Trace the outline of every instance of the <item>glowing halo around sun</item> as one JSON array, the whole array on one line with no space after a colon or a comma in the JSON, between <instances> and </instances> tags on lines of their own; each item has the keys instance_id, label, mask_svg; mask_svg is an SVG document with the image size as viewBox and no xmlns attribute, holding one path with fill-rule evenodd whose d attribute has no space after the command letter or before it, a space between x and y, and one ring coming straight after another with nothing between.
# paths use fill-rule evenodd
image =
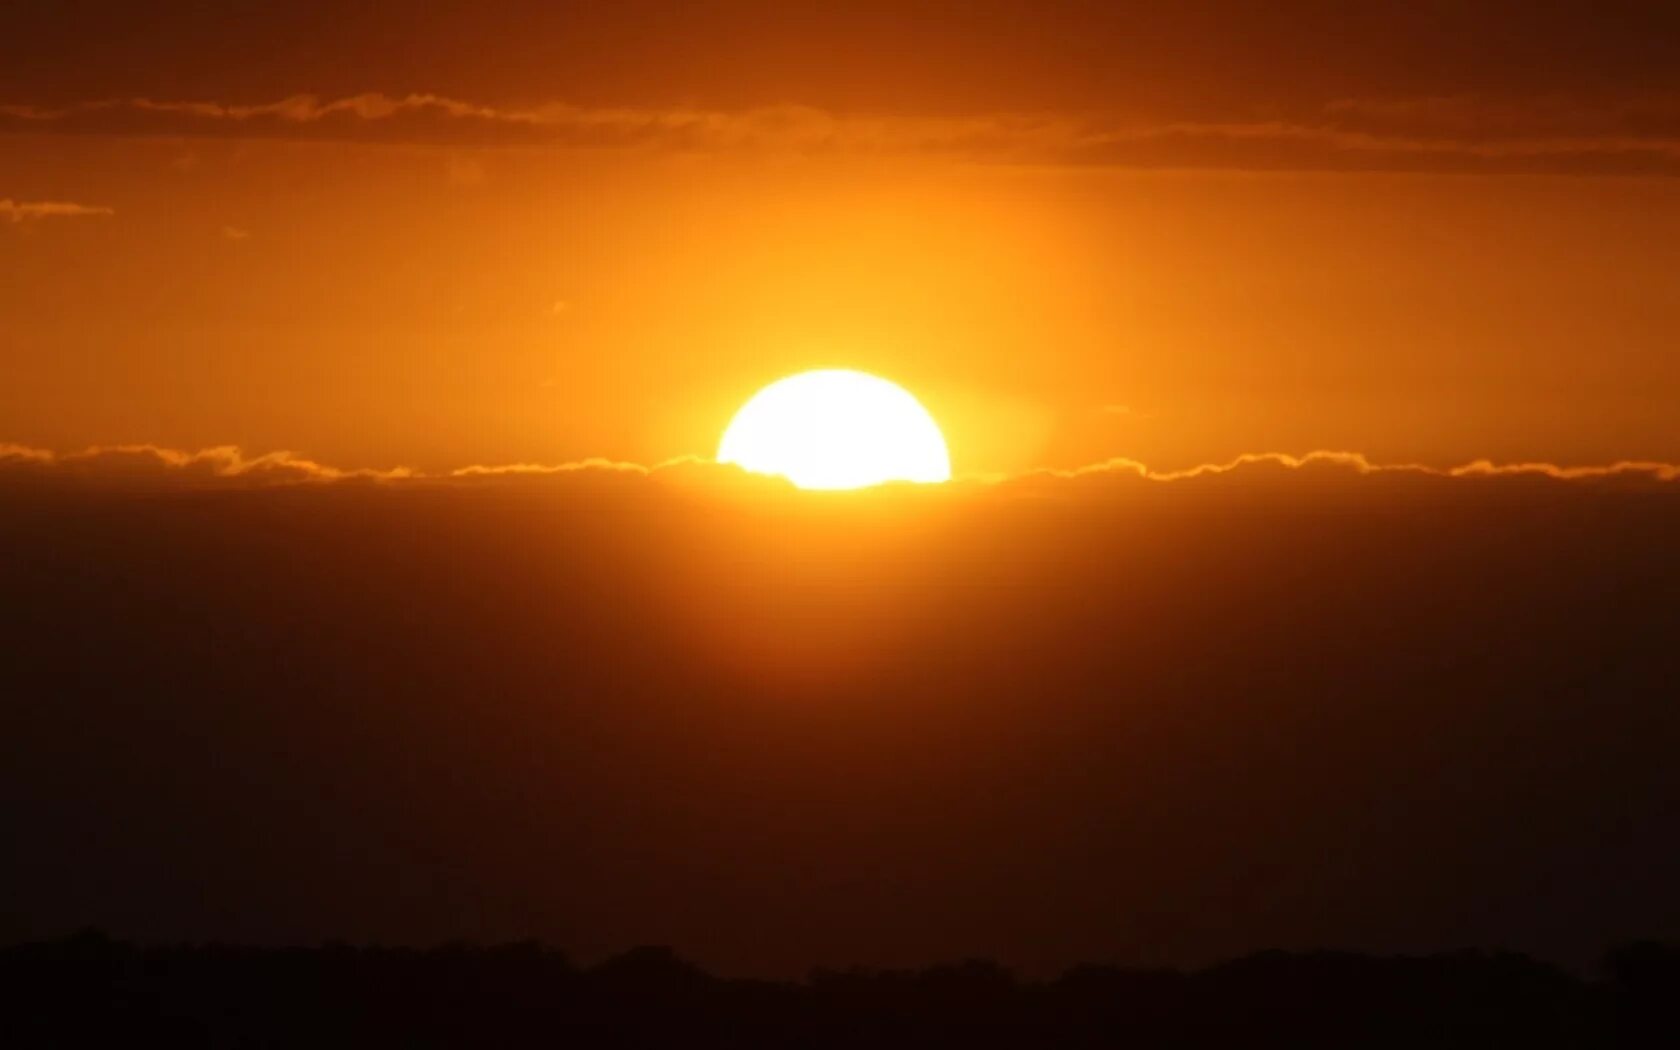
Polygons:
<instances>
[{"instance_id":1,"label":"glowing halo around sun","mask_svg":"<svg viewBox=\"0 0 1680 1050\"><path fill-rule=\"evenodd\" d=\"M866 373L849 370L816 370L793 375L765 386L737 412L722 436L716 460L754 472L785 477L801 489L845 490L898 481L931 483L951 480L949 454L939 426L913 395L890 381Z\"/></svg>"}]
</instances>

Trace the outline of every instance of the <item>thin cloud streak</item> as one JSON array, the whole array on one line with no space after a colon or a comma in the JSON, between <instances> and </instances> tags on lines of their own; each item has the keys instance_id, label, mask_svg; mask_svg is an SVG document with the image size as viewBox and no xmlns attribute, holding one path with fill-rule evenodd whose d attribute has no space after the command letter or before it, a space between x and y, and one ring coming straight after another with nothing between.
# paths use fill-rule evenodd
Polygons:
<instances>
[{"instance_id":1,"label":"thin cloud streak","mask_svg":"<svg viewBox=\"0 0 1680 1050\"><path fill-rule=\"evenodd\" d=\"M1359 452L1316 450L1299 456L1285 453L1245 453L1223 463L1209 463L1178 470L1156 471L1136 459L1118 458L1066 470L1047 469L1028 472L1020 477L1041 477L1069 479L1118 475L1127 475L1151 481L1172 482L1226 474L1246 468L1267 465L1297 470L1318 466L1341 467L1361 475L1384 474L1411 474L1444 478L1499 477L1533 475L1562 480L1602 479L1623 476L1647 476L1653 481L1669 482L1680 479L1680 464L1626 460L1600 465L1565 466L1546 462L1495 463L1484 458L1453 467L1439 468L1419 463L1378 464Z\"/></svg>"},{"instance_id":2,"label":"thin cloud streak","mask_svg":"<svg viewBox=\"0 0 1680 1050\"><path fill-rule=\"evenodd\" d=\"M0 220L12 223L54 218L107 217L114 215L114 209L103 206L94 206L64 201L15 201L9 198L0 199Z\"/></svg>"},{"instance_id":3,"label":"thin cloud streak","mask_svg":"<svg viewBox=\"0 0 1680 1050\"><path fill-rule=\"evenodd\" d=\"M576 475L621 476L646 478L707 473L720 479L748 477L741 469L698 456L681 456L648 465L599 457L556 463L475 464L440 472L424 472L405 467L386 469L343 469L283 451L249 457L232 445L190 451L145 444L96 446L68 454L19 444L0 443L0 470L34 470L88 477L132 477L148 473L190 479L282 485L356 480L392 483ZM968 475L953 484L1005 485L1043 481L1123 479L1171 483L1226 475L1249 469L1280 468L1292 471L1326 467L1346 470L1355 475L1410 475L1448 479L1465 479L1532 476L1562 481L1589 481L1621 478L1666 483L1680 481L1680 463L1628 460L1605 464L1568 466L1545 462L1496 463L1485 459L1443 468L1417 463L1379 463L1358 452L1317 450L1301 455L1271 452L1243 454L1222 463L1206 463L1179 470L1155 470L1140 461L1121 457L1070 469L1038 469L1015 474Z\"/></svg>"},{"instance_id":4,"label":"thin cloud streak","mask_svg":"<svg viewBox=\"0 0 1680 1050\"><path fill-rule=\"evenodd\" d=\"M528 475L552 475L594 471L647 476L662 470L698 465L718 465L713 461L696 456L679 456L651 465L594 457L556 464L520 463L497 465L474 465L458 468L438 476L456 478L487 477Z\"/></svg>"},{"instance_id":5,"label":"thin cloud streak","mask_svg":"<svg viewBox=\"0 0 1680 1050\"><path fill-rule=\"evenodd\" d=\"M0 443L0 467L46 469L68 474L95 477L137 477L148 473L170 475L185 479L236 480L273 484L361 479L392 480L419 476L405 467L388 470L343 470L282 450L249 458L236 446L219 446L190 451L147 444L98 445L67 454L18 444Z\"/></svg>"},{"instance_id":6,"label":"thin cloud streak","mask_svg":"<svg viewBox=\"0 0 1680 1050\"><path fill-rule=\"evenodd\" d=\"M558 102L524 108L491 106L432 94L397 96L371 93L332 99L302 93L259 105L117 97L62 106L0 105L0 129L119 135L270 137L366 142L396 141L461 146L535 145L562 148L621 148L704 152L761 149L803 152L932 154L988 162L1077 166L1286 170L1424 170L1549 171L1612 174L1680 174L1680 100L1663 97L1592 106L1469 98L1336 101L1312 110L1273 119L1127 121L1087 114L997 113L952 117L844 114L799 104L729 109L581 106Z\"/></svg>"}]
</instances>

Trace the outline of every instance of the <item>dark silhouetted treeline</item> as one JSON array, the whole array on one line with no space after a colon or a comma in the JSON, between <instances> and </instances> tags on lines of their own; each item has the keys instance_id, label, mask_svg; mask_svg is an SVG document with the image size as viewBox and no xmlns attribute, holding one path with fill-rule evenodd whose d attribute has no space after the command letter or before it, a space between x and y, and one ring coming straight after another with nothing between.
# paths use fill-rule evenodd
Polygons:
<instances>
[{"instance_id":1,"label":"dark silhouetted treeline","mask_svg":"<svg viewBox=\"0 0 1680 1050\"><path fill-rule=\"evenodd\" d=\"M1599 978L1585 979L1522 955L1474 951L1414 957L1376 957L1345 953L1262 953L1192 972L1082 965L1050 981L1029 982L990 961L974 960L916 970L817 970L800 983L716 978L661 946L637 948L586 969L535 941L494 946L261 948L221 945L141 947L87 932L67 939L25 944L0 951L0 985L5 1005L0 1041L9 1046L122 1045L247 1046L966 1047L1559 1047L1671 1045L1680 1032L1680 947L1647 941L1612 950Z\"/></svg>"}]
</instances>

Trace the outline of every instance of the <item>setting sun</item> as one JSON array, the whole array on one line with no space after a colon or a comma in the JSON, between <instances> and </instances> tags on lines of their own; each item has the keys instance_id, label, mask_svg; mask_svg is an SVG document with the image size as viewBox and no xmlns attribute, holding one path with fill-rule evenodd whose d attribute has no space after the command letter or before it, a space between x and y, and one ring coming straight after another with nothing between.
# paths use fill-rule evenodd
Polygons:
<instances>
[{"instance_id":1,"label":"setting sun","mask_svg":"<svg viewBox=\"0 0 1680 1050\"><path fill-rule=\"evenodd\" d=\"M892 481L941 482L951 478L948 450L938 425L914 396L888 380L852 370L818 370L791 376L764 387L737 412L721 439L717 459L755 472L783 476L802 489L853 489Z\"/></svg>"}]
</instances>

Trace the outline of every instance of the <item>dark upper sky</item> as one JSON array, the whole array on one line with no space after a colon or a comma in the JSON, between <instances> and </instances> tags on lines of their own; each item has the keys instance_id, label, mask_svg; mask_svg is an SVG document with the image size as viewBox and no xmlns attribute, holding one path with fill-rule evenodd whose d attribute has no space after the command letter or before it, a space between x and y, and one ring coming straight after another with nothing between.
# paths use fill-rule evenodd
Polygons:
<instances>
[{"instance_id":1,"label":"dark upper sky","mask_svg":"<svg viewBox=\"0 0 1680 1050\"><path fill-rule=\"evenodd\" d=\"M9 102L60 102L118 95L253 101L294 93L435 92L486 101L741 105L793 103L895 114L979 110L1117 110L1164 116L1257 111L1351 97L1623 95L1674 91L1680 84L1675 9L1668 3L1249 3L1034 2L793 4L760 2L564 4L521 0L499 3L317 3L131 4L22 0L9 6L0 51L0 97Z\"/></svg>"}]
</instances>

